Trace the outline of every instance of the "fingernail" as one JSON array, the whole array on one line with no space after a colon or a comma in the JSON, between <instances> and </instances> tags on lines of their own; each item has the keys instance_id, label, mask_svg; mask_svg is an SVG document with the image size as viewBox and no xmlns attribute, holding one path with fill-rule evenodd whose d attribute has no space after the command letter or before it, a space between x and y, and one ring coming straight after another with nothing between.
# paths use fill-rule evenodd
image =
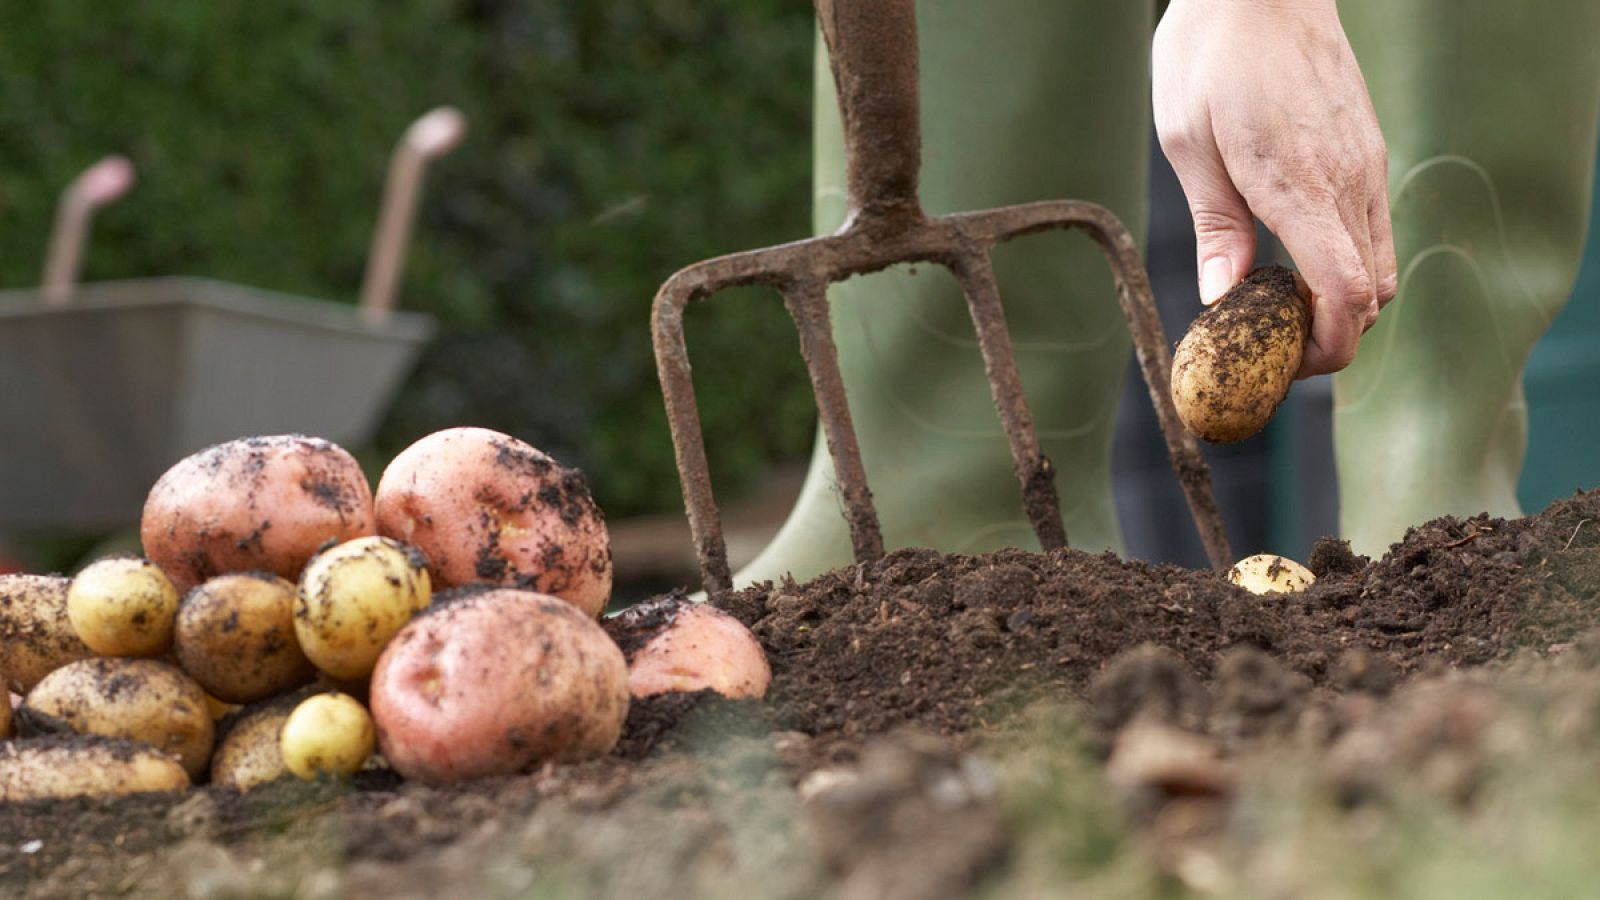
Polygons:
<instances>
[{"instance_id":1,"label":"fingernail","mask_svg":"<svg viewBox=\"0 0 1600 900\"><path fill-rule=\"evenodd\" d=\"M1206 260L1201 271L1201 300L1204 305L1211 305L1223 296L1233 285L1233 275L1231 263L1226 257L1218 256Z\"/></svg>"}]
</instances>

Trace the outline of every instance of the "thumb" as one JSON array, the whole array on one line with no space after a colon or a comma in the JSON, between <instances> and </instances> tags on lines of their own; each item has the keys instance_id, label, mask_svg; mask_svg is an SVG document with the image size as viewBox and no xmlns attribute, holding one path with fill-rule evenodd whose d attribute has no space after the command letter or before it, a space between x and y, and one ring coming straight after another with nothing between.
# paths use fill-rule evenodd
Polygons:
<instances>
[{"instance_id":1,"label":"thumb","mask_svg":"<svg viewBox=\"0 0 1600 900\"><path fill-rule=\"evenodd\" d=\"M1255 256L1256 236L1254 218L1247 204L1229 179L1224 177L1210 180L1204 187L1193 190L1187 189L1195 231L1200 298L1203 304L1211 305L1247 275Z\"/></svg>"}]
</instances>

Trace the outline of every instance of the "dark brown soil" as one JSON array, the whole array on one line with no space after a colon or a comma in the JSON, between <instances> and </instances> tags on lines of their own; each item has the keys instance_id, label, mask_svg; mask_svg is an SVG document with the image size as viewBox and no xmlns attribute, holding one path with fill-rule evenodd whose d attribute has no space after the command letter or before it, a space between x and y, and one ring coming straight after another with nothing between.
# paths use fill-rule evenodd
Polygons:
<instances>
[{"instance_id":1,"label":"dark brown soil","mask_svg":"<svg viewBox=\"0 0 1600 900\"><path fill-rule=\"evenodd\" d=\"M1383 698L1424 672L1493 664L1523 652L1561 655L1600 623L1600 493L1582 493L1528 520L1441 519L1414 529L1379 562L1353 557L1345 545L1325 540L1308 560L1319 580L1303 594L1255 596L1218 575L1066 550L1043 555L1011 551L973 558L903 550L871 564L841 568L805 585L771 585L736 594L727 605L767 646L775 677L767 702L733 702L705 693L635 702L618 749L607 759L441 789L401 783L390 772L369 772L346 785L279 782L245 795L209 787L178 796L0 805L0 893L50 897L126 893L155 897L171 885L161 866L193 864L214 880L237 870L242 894L313 893L317 884L338 888L331 896L437 896L496 853L532 860L666 854L659 864L697 871L730 865L740 841L755 839L726 823L803 807L813 830L774 826L769 833L796 857L779 878L793 896L813 896L824 883L852 896L886 896L886 885L938 882L924 897L958 892L1005 862L1006 829L979 778L952 749L1001 730L1012 714L1039 698L1082 707L1114 766L1162 789L1202 794L1226 791L1227 778L1213 764L1139 769L1134 739L1113 743L1126 723L1155 719L1224 748L1305 725L1302 711L1320 709L1329 742L1341 726L1339 698ZM285 843L320 854L279 871L271 849ZM610 894L675 892L630 883L626 865L604 886Z\"/></svg>"}]
</instances>

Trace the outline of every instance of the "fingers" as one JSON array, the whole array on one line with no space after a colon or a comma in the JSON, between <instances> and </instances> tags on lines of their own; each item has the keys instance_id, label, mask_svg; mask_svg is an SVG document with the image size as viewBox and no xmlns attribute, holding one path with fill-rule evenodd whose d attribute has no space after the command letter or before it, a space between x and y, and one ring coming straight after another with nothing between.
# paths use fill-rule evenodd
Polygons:
<instances>
[{"instance_id":1,"label":"fingers","mask_svg":"<svg viewBox=\"0 0 1600 900\"><path fill-rule=\"evenodd\" d=\"M1168 147L1164 146L1188 201L1195 229L1199 294L1203 304L1213 304L1247 274L1254 260L1256 248L1255 220L1249 206L1234 184L1213 145L1209 153L1179 141Z\"/></svg>"},{"instance_id":2,"label":"fingers","mask_svg":"<svg viewBox=\"0 0 1600 900\"><path fill-rule=\"evenodd\" d=\"M1377 299L1380 308L1387 305L1396 295L1398 286L1397 263L1388 195L1385 163L1384 172L1372 193L1369 208L1369 227L1375 264Z\"/></svg>"},{"instance_id":3,"label":"fingers","mask_svg":"<svg viewBox=\"0 0 1600 900\"><path fill-rule=\"evenodd\" d=\"M1295 261L1313 296L1313 323L1297 379L1334 372L1346 367L1354 356L1361 336L1377 313L1374 271L1367 263L1373 256L1363 217L1361 234L1353 235L1340 213L1331 191L1281 205L1292 214L1262 217Z\"/></svg>"}]
</instances>

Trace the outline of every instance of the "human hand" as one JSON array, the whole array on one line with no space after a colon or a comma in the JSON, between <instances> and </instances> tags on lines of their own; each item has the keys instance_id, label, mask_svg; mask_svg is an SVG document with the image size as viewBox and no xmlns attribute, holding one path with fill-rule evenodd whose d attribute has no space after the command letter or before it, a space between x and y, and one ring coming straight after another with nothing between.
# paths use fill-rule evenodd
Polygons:
<instances>
[{"instance_id":1,"label":"human hand","mask_svg":"<svg viewBox=\"0 0 1600 900\"><path fill-rule=\"evenodd\" d=\"M1154 113L1158 136L1188 199L1195 225L1202 302L1212 303L1249 273L1255 254L1254 218L1258 218L1282 241L1312 291L1314 319L1298 378L1338 371L1350 363L1362 335L1397 291L1396 263L1387 192L1387 153L1367 88L1331 0L1173 0L1156 31L1152 53Z\"/></svg>"}]
</instances>

